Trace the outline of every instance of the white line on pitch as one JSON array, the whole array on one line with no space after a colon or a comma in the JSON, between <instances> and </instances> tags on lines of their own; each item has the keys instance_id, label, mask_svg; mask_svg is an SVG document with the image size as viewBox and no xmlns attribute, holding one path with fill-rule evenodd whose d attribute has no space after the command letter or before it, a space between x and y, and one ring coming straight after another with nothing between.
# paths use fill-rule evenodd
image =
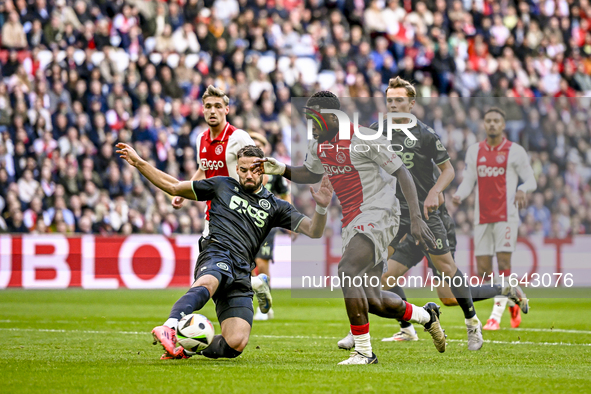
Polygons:
<instances>
[{"instance_id":1,"label":"white line on pitch","mask_svg":"<svg viewBox=\"0 0 591 394\"><path fill-rule=\"evenodd\" d=\"M500 329L505 332L518 331L522 331L526 332L529 331L534 332L563 333L586 334L591 334L591 331L582 330L566 329L560 329L552 328L548 329L542 328L513 328L509 329ZM448 328L457 329L465 329L465 326L452 326Z\"/></svg>"},{"instance_id":2,"label":"white line on pitch","mask_svg":"<svg viewBox=\"0 0 591 394\"><path fill-rule=\"evenodd\" d=\"M71 333L94 334L106 334L110 335L114 334L127 335L144 335L148 336L149 332L125 331L105 331L83 330L44 329L24 328L0 328L0 330L13 331L31 331L57 333ZM591 347L591 343L582 343L550 342L509 341L484 340L485 343L509 345L527 345L550 346L576 346ZM252 335L250 337L276 339L304 339L308 340L321 339L328 339L332 340L339 339L338 337L320 337L298 336L265 335L264 335ZM447 339L448 342L452 342L465 343L465 340L453 339Z\"/></svg>"}]
</instances>

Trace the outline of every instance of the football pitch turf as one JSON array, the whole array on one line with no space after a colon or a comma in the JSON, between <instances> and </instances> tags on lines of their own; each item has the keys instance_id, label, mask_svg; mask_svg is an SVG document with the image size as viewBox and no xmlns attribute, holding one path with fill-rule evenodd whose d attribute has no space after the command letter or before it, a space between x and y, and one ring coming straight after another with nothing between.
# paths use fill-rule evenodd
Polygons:
<instances>
[{"instance_id":1,"label":"football pitch turf","mask_svg":"<svg viewBox=\"0 0 591 394\"><path fill-rule=\"evenodd\" d=\"M531 310L517 330L510 329L509 314L505 312L500 332L484 332L485 344L479 352L468 351L462 313L458 307L442 307L441 322L448 336L447 351L441 355L436 351L427 332L419 331L420 342L410 343L379 342L381 338L392 335L397 326L390 321L372 316L370 320L373 348L379 359L379 365L336 366L350 354L337 348L336 342L349 331L342 299L316 299L292 298L289 291L274 291L275 320L255 323L249 344L241 356L232 360L212 360L197 356L187 360L159 360L163 348L151 344L150 330L167 318L171 306L185 291L185 289L144 291L132 290L101 291L79 290L50 291L0 290L0 392L148 392L229 393L388 392L591 392L591 299L583 297L590 289L560 290L556 295L580 298L534 298L531 302ZM484 325L493 305L490 300L475 304ZM211 301L201 312L210 318L220 333ZM409 297L411 302L421 306L430 299Z\"/></svg>"}]
</instances>

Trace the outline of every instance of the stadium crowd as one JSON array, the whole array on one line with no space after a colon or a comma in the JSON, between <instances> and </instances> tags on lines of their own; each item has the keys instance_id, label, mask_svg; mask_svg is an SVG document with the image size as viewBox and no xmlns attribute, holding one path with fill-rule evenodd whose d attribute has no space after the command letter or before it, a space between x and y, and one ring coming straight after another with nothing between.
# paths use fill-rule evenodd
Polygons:
<instances>
[{"instance_id":1,"label":"stadium crowd","mask_svg":"<svg viewBox=\"0 0 591 394\"><path fill-rule=\"evenodd\" d=\"M237 127L267 136L271 153L281 161L302 162L292 144L291 97L303 97L323 88L343 97L380 97L389 79L398 75L415 83L420 97L433 98L415 107L417 116L435 129L450 153L457 176L449 192L460 183L466 147L485 138L479 121L484 107L495 103L495 97L506 97L508 137L530 150L539 186L523 216L522 233L558 237L591 232L591 171L589 99L579 98L591 92L591 5L588 0L471 1L415 0L193 0L167 1L131 0L4 0L0 5L1 50L0 113L0 227L4 232L31 233L198 233L203 227L203 204L195 203L174 212L168 197L148 186L113 154L115 141L131 142L161 170L186 180L196 171L194 144L196 136L206 128L199 99L209 83L225 90L231 99L230 122ZM453 212L461 232L470 233L474 202L469 200ZM480 97L473 101L460 97Z\"/></svg>"}]
</instances>

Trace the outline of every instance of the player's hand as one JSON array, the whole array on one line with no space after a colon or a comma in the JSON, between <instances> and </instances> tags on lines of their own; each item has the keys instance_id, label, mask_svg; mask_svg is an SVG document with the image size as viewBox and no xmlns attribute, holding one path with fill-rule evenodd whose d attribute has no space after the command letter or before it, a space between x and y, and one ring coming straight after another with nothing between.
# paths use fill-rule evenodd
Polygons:
<instances>
[{"instance_id":1,"label":"player's hand","mask_svg":"<svg viewBox=\"0 0 591 394\"><path fill-rule=\"evenodd\" d=\"M178 209L182 208L183 204L185 200L183 197L177 196L175 197L174 197L172 201L172 205L174 209Z\"/></svg>"},{"instance_id":2,"label":"player's hand","mask_svg":"<svg viewBox=\"0 0 591 394\"><path fill-rule=\"evenodd\" d=\"M141 162L141 159L135 150L131 146L124 143L119 143L115 146L120 149L115 152L121 156L119 157L127 161L131 165L135 167Z\"/></svg>"},{"instance_id":3,"label":"player's hand","mask_svg":"<svg viewBox=\"0 0 591 394\"><path fill-rule=\"evenodd\" d=\"M273 175L282 175L285 173L286 165L273 158L267 157L268 158L255 159L251 166L251 170L256 174L260 175L264 174Z\"/></svg>"},{"instance_id":4,"label":"player's hand","mask_svg":"<svg viewBox=\"0 0 591 394\"><path fill-rule=\"evenodd\" d=\"M461 199L458 195L454 195L452 198L452 203L457 206L459 206L461 203Z\"/></svg>"},{"instance_id":5,"label":"player's hand","mask_svg":"<svg viewBox=\"0 0 591 394\"><path fill-rule=\"evenodd\" d=\"M321 182L319 190L315 191L311 185L310 187L310 191L314 199L318 205L325 208L329 205L333 195L334 190L330 181L328 175L324 175Z\"/></svg>"},{"instance_id":6,"label":"player's hand","mask_svg":"<svg viewBox=\"0 0 591 394\"><path fill-rule=\"evenodd\" d=\"M517 209L522 209L526 208L527 204L526 194L522 190L518 190L516 193L515 198L515 205L519 208Z\"/></svg>"},{"instance_id":7,"label":"player's hand","mask_svg":"<svg viewBox=\"0 0 591 394\"><path fill-rule=\"evenodd\" d=\"M420 244L423 248L427 250L436 248L435 238L432 232L429 228L427 224L422 219L418 218L411 221L411 235L414 237L416 246Z\"/></svg>"},{"instance_id":8,"label":"player's hand","mask_svg":"<svg viewBox=\"0 0 591 394\"><path fill-rule=\"evenodd\" d=\"M424 215L427 220L429 219L429 213L436 211L440 205L440 198L441 193L439 193L433 190L431 190L425 200L424 205Z\"/></svg>"}]
</instances>

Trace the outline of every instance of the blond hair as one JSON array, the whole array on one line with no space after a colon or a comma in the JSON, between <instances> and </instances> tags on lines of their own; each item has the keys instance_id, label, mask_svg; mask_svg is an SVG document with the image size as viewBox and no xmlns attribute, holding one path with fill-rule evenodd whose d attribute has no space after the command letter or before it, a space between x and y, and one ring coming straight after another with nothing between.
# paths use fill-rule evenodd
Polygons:
<instances>
[{"instance_id":1,"label":"blond hair","mask_svg":"<svg viewBox=\"0 0 591 394\"><path fill-rule=\"evenodd\" d=\"M389 89L403 88L406 90L407 96L408 97L415 98L416 96L416 91L413 85L408 81L403 79L398 76L398 77L390 79L386 91L386 95Z\"/></svg>"},{"instance_id":2,"label":"blond hair","mask_svg":"<svg viewBox=\"0 0 591 394\"><path fill-rule=\"evenodd\" d=\"M212 97L217 97L222 98L225 105L229 105L229 99L228 97L223 90L220 89L213 86L214 85L209 85L206 90L202 97L203 103L207 98Z\"/></svg>"}]
</instances>

